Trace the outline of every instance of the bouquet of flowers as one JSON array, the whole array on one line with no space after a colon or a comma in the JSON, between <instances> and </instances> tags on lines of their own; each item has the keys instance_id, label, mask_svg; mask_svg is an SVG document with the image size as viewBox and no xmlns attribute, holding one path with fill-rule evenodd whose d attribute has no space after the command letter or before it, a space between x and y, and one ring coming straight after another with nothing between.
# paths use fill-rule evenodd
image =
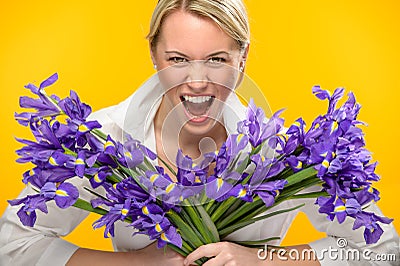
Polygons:
<instances>
[{"instance_id":1,"label":"bouquet of flowers","mask_svg":"<svg viewBox=\"0 0 400 266\"><path fill-rule=\"evenodd\" d=\"M348 218L354 219L353 229L364 227L365 243L376 243L383 232L379 223L389 224L392 220L363 210L369 203L379 200L379 193L371 184L380 179L375 173L376 163L371 163L371 153L366 149L360 122L357 118L360 108L352 93L348 93L348 99L339 107L335 106L345 92L340 87L331 94L315 85L312 92L320 99L329 101L327 114L318 116L307 131L302 117L298 119L286 130L279 111L267 120L261 108L257 108L251 100L248 106L246 119L238 123L236 134L230 134L220 149L214 153L205 154L202 162L195 165L191 158L178 151L176 159L176 169L169 165L141 143L128 135L123 143L102 132L100 122L87 120L91 110L90 106L81 102L74 90L64 99L46 94L44 88L53 84L58 78L56 73L37 86L30 84L24 86L39 98L20 97L20 106L31 110L14 116L19 123L30 128L35 140L17 139L25 146L17 151L19 163L32 163L34 167L23 174L23 182L32 186L38 193L8 202L12 205L22 205L17 215L25 226L34 226L37 210L47 213L46 202L53 201L60 208L76 207L100 214L100 218L93 224L94 228L105 227L104 237L114 236L114 222L123 221L136 230L136 234L144 234L157 241L159 249L167 245L185 256L201 245L220 241L233 232L257 221L302 207L303 205L272 212L267 211L284 201L299 198L315 198L320 213L326 214L328 219L341 223ZM88 178L91 186L85 189L93 194L94 199L90 202L80 199L78 188L68 181L73 178ZM271 238L255 241L235 242L242 245L256 246L275 239ZM305 189L320 184L320 191L304 193ZM157 165L157 159L176 177L171 178L162 167ZM97 191L100 186L104 194Z\"/></svg>"}]
</instances>

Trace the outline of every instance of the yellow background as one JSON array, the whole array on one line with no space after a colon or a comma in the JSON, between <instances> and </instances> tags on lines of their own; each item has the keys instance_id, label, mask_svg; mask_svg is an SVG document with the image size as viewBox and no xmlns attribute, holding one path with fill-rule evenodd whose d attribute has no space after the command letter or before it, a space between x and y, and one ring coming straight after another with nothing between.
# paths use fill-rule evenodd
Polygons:
<instances>
[{"instance_id":1,"label":"yellow background","mask_svg":"<svg viewBox=\"0 0 400 266\"><path fill-rule=\"evenodd\" d=\"M263 90L273 110L287 107L284 115L287 121L292 121L301 115L308 121L326 109L326 104L317 101L311 93L312 86L316 84L331 90L340 86L353 91L363 106L360 119L370 124L365 129L368 148L374 152L373 156L379 163L377 171L383 179L377 185L381 192L382 199L378 204L386 215L395 219L395 228L400 228L400 216L395 202L400 184L398 170L400 128L397 107L399 98L400 26L398 15L400 11L400 3L396 1L274 1L246 0L251 21L252 37L251 48L246 70L249 75ZM38 83L55 72L59 72L60 80L48 91L64 97L70 89L76 90L84 101L88 102L95 110L117 103L127 97L147 78L154 73L148 51L148 45L145 39L151 14L157 0L135 1L122 0L104 1L22 1L2 1L0 5L0 73L1 102L0 159L1 164L0 213L6 208L6 200L15 198L23 187L21 176L28 166L17 164L15 150L20 146L13 137L30 137L28 129L19 126L13 119L14 111L20 111L17 98L29 92L22 87L29 82ZM78 227L68 239L81 246L111 250L110 240L104 240L102 231L91 229L91 224L97 217L92 214L89 219ZM309 224L305 216L299 215L283 244L303 243L320 238L323 234L315 231Z\"/></svg>"}]
</instances>

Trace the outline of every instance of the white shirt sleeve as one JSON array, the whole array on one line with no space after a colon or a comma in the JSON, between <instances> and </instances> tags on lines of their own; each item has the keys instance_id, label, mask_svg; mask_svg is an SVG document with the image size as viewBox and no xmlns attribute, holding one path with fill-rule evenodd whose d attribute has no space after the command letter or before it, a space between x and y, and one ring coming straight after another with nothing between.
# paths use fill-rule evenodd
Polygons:
<instances>
[{"instance_id":1,"label":"white shirt sleeve","mask_svg":"<svg viewBox=\"0 0 400 266\"><path fill-rule=\"evenodd\" d=\"M68 260L79 247L59 237L67 235L87 217L88 212L74 207L70 207L66 209L61 209L55 205L54 201L47 202L48 214L43 213L37 209L37 219L34 227L24 226L20 221L17 213L21 206L8 206L0 220L0 265L11 265L15 266L22 265L53 265L51 266L65 265ZM112 123L110 121L106 114L112 107L101 110L92 114L90 120L98 120L103 126L101 131L113 133L118 127ZM67 180L79 189L80 198L90 202L93 196L82 188L86 187L91 187L87 178L74 177L74 178ZM28 195L36 194L36 192L28 185L17 198L22 198Z\"/></svg>"},{"instance_id":2,"label":"white shirt sleeve","mask_svg":"<svg viewBox=\"0 0 400 266\"><path fill-rule=\"evenodd\" d=\"M65 265L66 263L78 247L60 238L70 233L88 214L88 212L72 207L65 209L61 209L54 204L54 202L47 203L48 211L48 215L38 210L36 211L37 219L34 227L23 226L16 214L21 206L9 206L4 213L0 220L0 265ZM20 198L37 193L28 185L17 198ZM68 182L74 183L80 189L82 180L78 177Z\"/></svg>"},{"instance_id":3,"label":"white shirt sleeve","mask_svg":"<svg viewBox=\"0 0 400 266\"><path fill-rule=\"evenodd\" d=\"M379 223L384 231L380 239L377 243L368 245L365 242L363 234L364 232L364 227L353 230L354 219L349 217L340 225L335 218L334 221L330 221L325 214L318 213L318 206L314 204L315 199L304 200L306 204L301 210L305 213L310 221L317 230L322 232L326 232L327 237L310 243L309 244L314 251L322 266L339 265L400 265L399 246L399 237L393 225ZM380 216L384 216L376 204L373 203L365 209L365 211L372 212ZM395 254L396 260L389 261L377 260L382 254L386 256L390 254Z\"/></svg>"}]
</instances>

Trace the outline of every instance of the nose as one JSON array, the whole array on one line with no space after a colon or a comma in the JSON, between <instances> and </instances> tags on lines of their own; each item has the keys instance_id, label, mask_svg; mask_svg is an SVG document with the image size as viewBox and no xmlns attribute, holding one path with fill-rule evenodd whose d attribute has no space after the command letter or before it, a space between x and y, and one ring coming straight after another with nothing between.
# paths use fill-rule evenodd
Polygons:
<instances>
[{"instance_id":1,"label":"nose","mask_svg":"<svg viewBox=\"0 0 400 266\"><path fill-rule=\"evenodd\" d=\"M190 69L188 77L188 86L195 92L200 92L206 88L207 86L207 78L206 67L205 67L203 62L201 61L192 61L190 67Z\"/></svg>"},{"instance_id":2,"label":"nose","mask_svg":"<svg viewBox=\"0 0 400 266\"><path fill-rule=\"evenodd\" d=\"M199 93L205 90L207 86L207 81L203 81L205 80L201 81L189 81L187 84L190 89L194 92Z\"/></svg>"}]
</instances>

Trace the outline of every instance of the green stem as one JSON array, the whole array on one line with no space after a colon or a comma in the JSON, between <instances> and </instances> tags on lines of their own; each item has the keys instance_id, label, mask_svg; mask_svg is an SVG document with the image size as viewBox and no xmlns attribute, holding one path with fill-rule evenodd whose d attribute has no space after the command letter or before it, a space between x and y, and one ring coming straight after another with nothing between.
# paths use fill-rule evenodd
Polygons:
<instances>
[{"instance_id":1,"label":"green stem","mask_svg":"<svg viewBox=\"0 0 400 266\"><path fill-rule=\"evenodd\" d=\"M292 208L291 208L280 210L260 216L238 223L229 227L225 228L219 232L221 237L222 238L226 237L226 236L235 231L244 227L248 225L256 222L260 220L263 220L276 215L288 212L295 210L304 206L306 204L301 204Z\"/></svg>"},{"instance_id":2,"label":"green stem","mask_svg":"<svg viewBox=\"0 0 400 266\"><path fill-rule=\"evenodd\" d=\"M195 211L192 206L188 205L189 206L185 206L181 207L181 211L180 214L185 221L193 230L197 235L202 242L207 243L211 243L211 240L208 235L206 230L203 226L201 220L200 222L199 216Z\"/></svg>"},{"instance_id":3,"label":"green stem","mask_svg":"<svg viewBox=\"0 0 400 266\"><path fill-rule=\"evenodd\" d=\"M246 202L234 212L229 215L223 220L216 222L216 225L219 230L237 219L238 219L247 213L252 211L256 209L264 204L260 198L256 198L253 202Z\"/></svg>"},{"instance_id":4,"label":"green stem","mask_svg":"<svg viewBox=\"0 0 400 266\"><path fill-rule=\"evenodd\" d=\"M220 206L215 210L211 216L212 221L215 222L220 218L231 205L235 202L236 198L232 197L229 198L222 202Z\"/></svg>"},{"instance_id":5,"label":"green stem","mask_svg":"<svg viewBox=\"0 0 400 266\"><path fill-rule=\"evenodd\" d=\"M270 237L265 239L253 241L232 241L235 243L246 246L251 246L255 245L264 244L271 241L275 240L279 240L282 238L278 237Z\"/></svg>"},{"instance_id":6,"label":"green stem","mask_svg":"<svg viewBox=\"0 0 400 266\"><path fill-rule=\"evenodd\" d=\"M206 206L205 209L207 212L207 213L211 214L210 210L214 205L214 204L218 203L214 200L210 200Z\"/></svg>"},{"instance_id":7,"label":"green stem","mask_svg":"<svg viewBox=\"0 0 400 266\"><path fill-rule=\"evenodd\" d=\"M158 158L167 168L174 176L177 176L177 174L175 170L173 169L172 168L168 163L164 161L161 157L157 156Z\"/></svg>"},{"instance_id":8,"label":"green stem","mask_svg":"<svg viewBox=\"0 0 400 266\"><path fill-rule=\"evenodd\" d=\"M317 172L318 171L314 169L314 166L310 166L310 167L304 169L298 172L297 172L286 178L287 182L286 186L290 186L294 184L298 183L312 176L316 175Z\"/></svg>"},{"instance_id":9,"label":"green stem","mask_svg":"<svg viewBox=\"0 0 400 266\"><path fill-rule=\"evenodd\" d=\"M225 220L226 217L238 209L244 202L244 201L238 199L238 200L235 201L229 208L221 217L219 220L220 221Z\"/></svg>"},{"instance_id":10,"label":"green stem","mask_svg":"<svg viewBox=\"0 0 400 266\"><path fill-rule=\"evenodd\" d=\"M108 212L107 210L97 207L98 208L93 208L91 204L88 202L79 198L78 198L76 202L72 205L77 208L91 212L96 213L103 216L104 214L105 216Z\"/></svg>"},{"instance_id":11,"label":"green stem","mask_svg":"<svg viewBox=\"0 0 400 266\"><path fill-rule=\"evenodd\" d=\"M180 233L183 238L190 241L189 243L191 243L194 248L199 247L204 244L199 238L190 226L187 225L177 213L172 210L171 210L167 212L168 219L169 217L171 222L172 221L176 227L180 229Z\"/></svg>"},{"instance_id":12,"label":"green stem","mask_svg":"<svg viewBox=\"0 0 400 266\"><path fill-rule=\"evenodd\" d=\"M275 206L281 203L286 200L292 199L293 196L304 189L309 187L320 183L321 181L320 180L313 177L310 178L305 180L304 179L300 186L300 184L298 184L289 189L288 189L280 194L280 195L276 197L274 205L272 205ZM270 208L272 207L272 206L268 207L264 206L266 205L261 205L258 209L248 215L241 218L240 221L245 221L246 219L250 219L264 212Z\"/></svg>"},{"instance_id":13,"label":"green stem","mask_svg":"<svg viewBox=\"0 0 400 266\"><path fill-rule=\"evenodd\" d=\"M202 223L206 229L206 231L211 239L211 241L215 243L220 241L219 234L214 222L213 222L211 218L202 205L198 204L195 204L199 202L197 202L193 199L194 207L200 215Z\"/></svg>"},{"instance_id":14,"label":"green stem","mask_svg":"<svg viewBox=\"0 0 400 266\"><path fill-rule=\"evenodd\" d=\"M310 198L314 198L321 197L319 196L325 197L329 196L329 193L325 191L321 191L319 192L314 192L299 194L294 195L289 198L292 199L297 199Z\"/></svg>"},{"instance_id":15,"label":"green stem","mask_svg":"<svg viewBox=\"0 0 400 266\"><path fill-rule=\"evenodd\" d=\"M238 219L242 220L249 219L259 214L264 212L267 208L259 197L256 197L253 202L247 202L245 203L235 211L222 220L217 222L216 225L219 230L229 225L234 223ZM305 179L303 179L302 182L298 182L289 187L285 187L283 191L280 195L276 197L274 205L292 197L293 195L306 188L323 182L320 179L314 176L312 176Z\"/></svg>"},{"instance_id":16,"label":"green stem","mask_svg":"<svg viewBox=\"0 0 400 266\"><path fill-rule=\"evenodd\" d=\"M105 141L107 140L107 135L100 130L98 129L94 129L90 131L96 136Z\"/></svg>"}]
</instances>

